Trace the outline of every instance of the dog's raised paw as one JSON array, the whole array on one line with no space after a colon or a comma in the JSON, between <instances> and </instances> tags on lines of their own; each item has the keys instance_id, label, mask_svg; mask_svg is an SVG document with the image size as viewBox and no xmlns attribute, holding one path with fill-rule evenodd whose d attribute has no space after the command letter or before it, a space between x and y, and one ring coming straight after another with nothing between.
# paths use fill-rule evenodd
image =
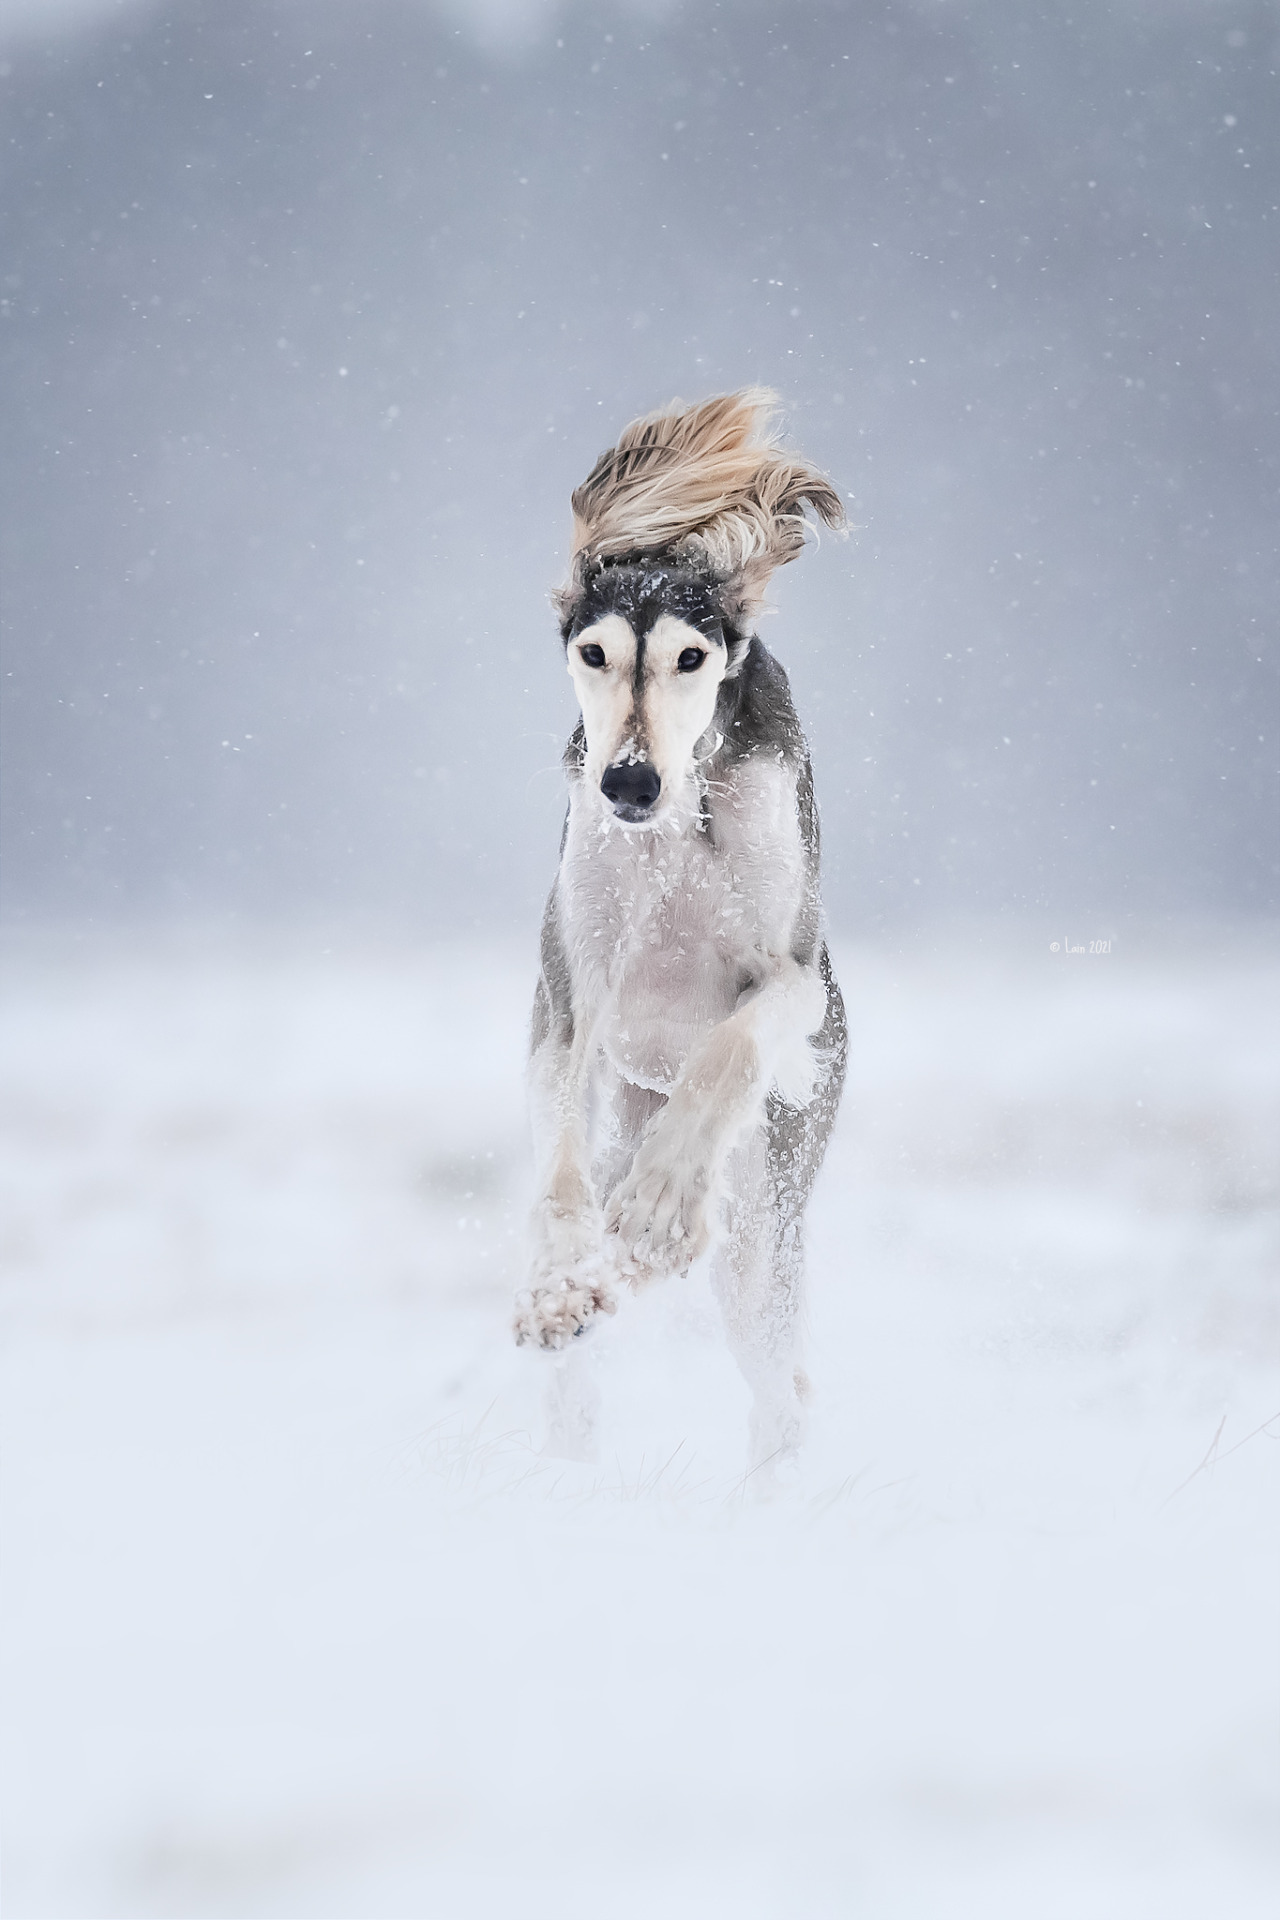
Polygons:
<instances>
[{"instance_id":1,"label":"dog's raised paw","mask_svg":"<svg viewBox=\"0 0 1280 1920\"><path fill-rule=\"evenodd\" d=\"M673 1163L656 1152L641 1151L631 1175L614 1196L607 1213L606 1228L613 1239L614 1262L635 1287L652 1279L685 1272L709 1245L709 1170L695 1159Z\"/></svg>"},{"instance_id":2,"label":"dog's raised paw","mask_svg":"<svg viewBox=\"0 0 1280 1920\"><path fill-rule=\"evenodd\" d=\"M617 1299L603 1276L574 1274L553 1278L527 1289L517 1298L514 1331L517 1344L557 1351L585 1332L598 1315L616 1313Z\"/></svg>"}]
</instances>

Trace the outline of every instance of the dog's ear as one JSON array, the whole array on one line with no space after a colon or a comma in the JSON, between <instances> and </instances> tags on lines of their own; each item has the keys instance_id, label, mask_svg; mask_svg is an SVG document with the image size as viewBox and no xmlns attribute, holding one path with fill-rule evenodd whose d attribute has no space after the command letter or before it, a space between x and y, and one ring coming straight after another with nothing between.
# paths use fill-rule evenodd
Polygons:
<instances>
[{"instance_id":1,"label":"dog's ear","mask_svg":"<svg viewBox=\"0 0 1280 1920\"><path fill-rule=\"evenodd\" d=\"M740 516L735 527L708 530L708 534L721 533L723 580L720 597L732 624L748 632L764 610L768 584L778 568L797 558L805 546L809 524L805 516L806 505L830 529L844 533L847 524L843 504L831 483L806 462L776 455L770 469L762 474L753 514ZM695 538L711 547L712 542L700 534Z\"/></svg>"},{"instance_id":2,"label":"dog's ear","mask_svg":"<svg viewBox=\"0 0 1280 1920\"><path fill-rule=\"evenodd\" d=\"M549 597L559 622L562 639L567 640L572 630L584 597L586 588L585 573L581 554L575 551L569 578L563 586L552 590Z\"/></svg>"},{"instance_id":3,"label":"dog's ear","mask_svg":"<svg viewBox=\"0 0 1280 1920\"><path fill-rule=\"evenodd\" d=\"M721 598L728 618L734 627L744 634L749 634L766 608L765 594L773 574L783 562L767 551L749 560L722 585ZM794 554L788 554L785 559L792 559Z\"/></svg>"},{"instance_id":4,"label":"dog's ear","mask_svg":"<svg viewBox=\"0 0 1280 1920\"><path fill-rule=\"evenodd\" d=\"M686 408L681 406L632 422L572 496L574 572L603 560L667 553L692 560L706 568L727 592L726 608L735 624L754 621L772 572L798 555L806 539L805 506L832 529L845 526L843 504L830 482L807 461L779 450L771 425L777 397L765 388L749 388Z\"/></svg>"},{"instance_id":5,"label":"dog's ear","mask_svg":"<svg viewBox=\"0 0 1280 1920\"><path fill-rule=\"evenodd\" d=\"M582 598L582 590L580 584L572 581L562 587L552 590L549 596L551 604L556 614L563 639L567 639L572 629L576 613Z\"/></svg>"}]
</instances>

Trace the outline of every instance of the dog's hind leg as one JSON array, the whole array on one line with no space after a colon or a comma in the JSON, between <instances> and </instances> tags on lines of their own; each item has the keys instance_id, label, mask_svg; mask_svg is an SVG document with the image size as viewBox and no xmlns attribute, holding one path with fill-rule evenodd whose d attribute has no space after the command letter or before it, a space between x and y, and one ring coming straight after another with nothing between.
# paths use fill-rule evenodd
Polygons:
<instances>
[{"instance_id":1,"label":"dog's hind leg","mask_svg":"<svg viewBox=\"0 0 1280 1920\"><path fill-rule=\"evenodd\" d=\"M799 1216L782 1205L770 1165L764 1128L734 1151L729 1168L728 1230L713 1260L712 1281L721 1309L728 1342L753 1396L749 1420L748 1481L753 1491L765 1493L794 1467L805 1434L808 1382L799 1364L803 1295L803 1254Z\"/></svg>"}]
</instances>

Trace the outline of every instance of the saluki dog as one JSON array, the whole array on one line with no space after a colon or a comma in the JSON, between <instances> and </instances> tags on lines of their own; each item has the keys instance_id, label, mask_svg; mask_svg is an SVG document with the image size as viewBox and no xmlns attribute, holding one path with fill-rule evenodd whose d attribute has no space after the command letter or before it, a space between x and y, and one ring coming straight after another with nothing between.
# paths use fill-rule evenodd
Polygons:
<instances>
[{"instance_id":1,"label":"saluki dog","mask_svg":"<svg viewBox=\"0 0 1280 1920\"><path fill-rule=\"evenodd\" d=\"M574 494L570 581L555 597L581 719L565 751L570 797L558 871L545 914L533 1022L531 1073L538 1180L531 1281L517 1300L517 1340L562 1350L617 1306L615 1286L681 1273L713 1247L712 1280L730 1344L752 1394L750 1465L768 1473L800 1446L808 1384L799 1362L803 1212L829 1136L843 1084L847 1042L844 1009L822 936L818 880L819 836L809 757L784 671L753 631L770 575L804 547L806 505L831 528L845 524L839 494L810 464L778 448L769 428L776 396L758 387L633 421ZM590 1455L592 1413L561 1370L552 1390L553 1448Z\"/></svg>"}]
</instances>

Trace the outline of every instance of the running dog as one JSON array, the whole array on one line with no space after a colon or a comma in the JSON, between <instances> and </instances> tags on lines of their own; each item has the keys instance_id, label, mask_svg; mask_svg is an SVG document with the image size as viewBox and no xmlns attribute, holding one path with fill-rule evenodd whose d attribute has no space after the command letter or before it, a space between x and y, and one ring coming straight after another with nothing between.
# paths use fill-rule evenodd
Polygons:
<instances>
[{"instance_id":1,"label":"running dog","mask_svg":"<svg viewBox=\"0 0 1280 1920\"><path fill-rule=\"evenodd\" d=\"M751 1390L750 1463L756 1468L793 1457L802 1439L807 1382L799 1361L803 1213L831 1131L843 1083L847 1043L844 1009L823 939L818 883L819 833L808 752L783 670L753 630L771 574L804 548L806 505L831 529L845 525L839 494L809 463L779 449L769 427L776 396L754 388L633 421L574 494L570 581L555 597L581 719L565 751L570 797L557 877L545 913L533 1021L531 1075L539 1178L531 1284L517 1297L516 1340L560 1350L617 1308L616 1287L685 1272L707 1249L729 1343ZM562 1451L590 1453L589 1416L560 1391L557 1440Z\"/></svg>"}]
</instances>

